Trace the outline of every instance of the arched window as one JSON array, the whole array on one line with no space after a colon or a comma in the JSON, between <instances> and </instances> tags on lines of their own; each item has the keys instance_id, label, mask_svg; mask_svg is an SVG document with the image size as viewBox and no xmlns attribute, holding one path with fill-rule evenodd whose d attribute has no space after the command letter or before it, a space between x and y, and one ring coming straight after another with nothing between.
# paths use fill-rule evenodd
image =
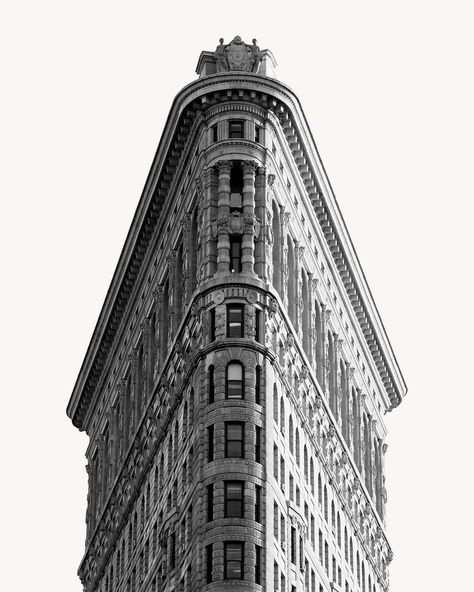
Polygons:
<instances>
[{"instance_id":1,"label":"arched window","mask_svg":"<svg viewBox=\"0 0 474 592\"><path fill-rule=\"evenodd\" d=\"M226 388L226 399L244 399L244 376L243 367L240 362L232 362L227 365Z\"/></svg>"},{"instance_id":2,"label":"arched window","mask_svg":"<svg viewBox=\"0 0 474 592\"><path fill-rule=\"evenodd\" d=\"M294 440L293 423L293 419L291 414L290 413L289 420L289 448L291 453L294 454Z\"/></svg>"},{"instance_id":3,"label":"arched window","mask_svg":"<svg viewBox=\"0 0 474 592\"><path fill-rule=\"evenodd\" d=\"M295 450L296 462L299 467L300 465L300 437L298 428L296 428L296 439L295 437L296 443L296 452Z\"/></svg>"}]
</instances>

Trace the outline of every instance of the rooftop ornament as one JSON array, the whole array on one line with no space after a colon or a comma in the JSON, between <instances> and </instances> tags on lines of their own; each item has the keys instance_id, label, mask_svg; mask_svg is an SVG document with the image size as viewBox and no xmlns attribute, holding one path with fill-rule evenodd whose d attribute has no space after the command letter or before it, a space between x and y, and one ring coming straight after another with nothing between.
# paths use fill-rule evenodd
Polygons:
<instances>
[{"instance_id":1,"label":"rooftop ornament","mask_svg":"<svg viewBox=\"0 0 474 592\"><path fill-rule=\"evenodd\" d=\"M220 43L217 47L214 53L216 60L217 72L238 71L257 73L263 57L256 39L252 39L252 46L243 42L240 36L236 36L229 44L225 45L223 38L219 39Z\"/></svg>"}]
</instances>

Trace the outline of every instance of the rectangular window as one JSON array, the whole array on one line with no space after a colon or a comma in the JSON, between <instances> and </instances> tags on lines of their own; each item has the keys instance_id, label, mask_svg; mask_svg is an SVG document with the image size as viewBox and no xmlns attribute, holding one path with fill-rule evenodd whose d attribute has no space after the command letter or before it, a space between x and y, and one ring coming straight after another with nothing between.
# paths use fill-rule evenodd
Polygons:
<instances>
[{"instance_id":1,"label":"rectangular window","mask_svg":"<svg viewBox=\"0 0 474 592\"><path fill-rule=\"evenodd\" d=\"M294 479L292 475L290 473L289 478L289 497L291 501L294 501Z\"/></svg>"},{"instance_id":2,"label":"rectangular window","mask_svg":"<svg viewBox=\"0 0 474 592\"><path fill-rule=\"evenodd\" d=\"M240 481L224 481L224 518L243 518L244 514L243 510L244 506L244 482Z\"/></svg>"},{"instance_id":3,"label":"rectangular window","mask_svg":"<svg viewBox=\"0 0 474 592\"><path fill-rule=\"evenodd\" d=\"M214 367L212 364L208 369L208 396L209 404L213 404L214 402L215 391L214 376Z\"/></svg>"},{"instance_id":4,"label":"rectangular window","mask_svg":"<svg viewBox=\"0 0 474 592\"><path fill-rule=\"evenodd\" d=\"M208 434L208 462L212 462L214 459L214 426L212 425L207 428Z\"/></svg>"},{"instance_id":5,"label":"rectangular window","mask_svg":"<svg viewBox=\"0 0 474 592\"><path fill-rule=\"evenodd\" d=\"M226 399L244 399L244 392L243 367L240 362L233 362L228 364L226 371Z\"/></svg>"},{"instance_id":6,"label":"rectangular window","mask_svg":"<svg viewBox=\"0 0 474 592\"><path fill-rule=\"evenodd\" d=\"M229 138L232 139L244 138L244 122L243 120L239 120L231 119L233 120L229 120Z\"/></svg>"},{"instance_id":7,"label":"rectangular window","mask_svg":"<svg viewBox=\"0 0 474 592\"><path fill-rule=\"evenodd\" d=\"M255 126L255 142L257 143L261 143L262 141L262 129L260 126L256 125Z\"/></svg>"},{"instance_id":8,"label":"rectangular window","mask_svg":"<svg viewBox=\"0 0 474 592\"><path fill-rule=\"evenodd\" d=\"M259 463L261 463L261 436L262 428L258 426L257 425L255 429L256 431L255 454L255 461Z\"/></svg>"},{"instance_id":9,"label":"rectangular window","mask_svg":"<svg viewBox=\"0 0 474 592\"><path fill-rule=\"evenodd\" d=\"M256 556L255 563L255 583L260 585L261 581L261 548L259 545L255 545L255 558Z\"/></svg>"},{"instance_id":10,"label":"rectangular window","mask_svg":"<svg viewBox=\"0 0 474 592\"><path fill-rule=\"evenodd\" d=\"M295 527L291 527L291 546L290 559L293 564L296 564L296 529Z\"/></svg>"},{"instance_id":11,"label":"rectangular window","mask_svg":"<svg viewBox=\"0 0 474 592\"><path fill-rule=\"evenodd\" d=\"M214 143L218 141L218 127L216 123L215 125L213 125L211 129L212 131L212 142Z\"/></svg>"},{"instance_id":12,"label":"rectangular window","mask_svg":"<svg viewBox=\"0 0 474 592\"><path fill-rule=\"evenodd\" d=\"M311 514L311 524L310 531L311 543L314 550L315 544L315 520L314 515Z\"/></svg>"},{"instance_id":13,"label":"rectangular window","mask_svg":"<svg viewBox=\"0 0 474 592\"><path fill-rule=\"evenodd\" d=\"M243 305L227 305L227 337L232 338L240 338L244 337L244 309Z\"/></svg>"},{"instance_id":14,"label":"rectangular window","mask_svg":"<svg viewBox=\"0 0 474 592\"><path fill-rule=\"evenodd\" d=\"M224 579L229 580L243 580L243 576L244 542L235 542L224 542Z\"/></svg>"},{"instance_id":15,"label":"rectangular window","mask_svg":"<svg viewBox=\"0 0 474 592\"><path fill-rule=\"evenodd\" d=\"M298 486L296 486L296 503L299 507L301 505L300 492L300 490Z\"/></svg>"},{"instance_id":16,"label":"rectangular window","mask_svg":"<svg viewBox=\"0 0 474 592\"><path fill-rule=\"evenodd\" d=\"M213 484L211 484L207 486L207 521L209 522L213 520L214 495L213 497L214 489Z\"/></svg>"},{"instance_id":17,"label":"rectangular window","mask_svg":"<svg viewBox=\"0 0 474 592\"><path fill-rule=\"evenodd\" d=\"M212 582L213 560L213 544L210 544L206 546L206 583L208 584Z\"/></svg>"},{"instance_id":18,"label":"rectangular window","mask_svg":"<svg viewBox=\"0 0 474 592\"><path fill-rule=\"evenodd\" d=\"M255 312L255 338L256 342L261 343L261 320L262 314L261 316L261 311L257 309Z\"/></svg>"},{"instance_id":19,"label":"rectangular window","mask_svg":"<svg viewBox=\"0 0 474 592\"><path fill-rule=\"evenodd\" d=\"M241 254L242 238L239 236L230 236L230 266L229 268L232 273L237 273L242 271L241 258Z\"/></svg>"},{"instance_id":20,"label":"rectangular window","mask_svg":"<svg viewBox=\"0 0 474 592\"><path fill-rule=\"evenodd\" d=\"M278 565L276 561L274 561L274 588L275 592L278 592L279 588L279 570Z\"/></svg>"},{"instance_id":21,"label":"rectangular window","mask_svg":"<svg viewBox=\"0 0 474 592\"><path fill-rule=\"evenodd\" d=\"M261 495L262 487L256 484L255 489L255 521L259 523L261 522Z\"/></svg>"},{"instance_id":22,"label":"rectangular window","mask_svg":"<svg viewBox=\"0 0 474 592\"><path fill-rule=\"evenodd\" d=\"M211 342L215 341L216 336L215 335L216 326L215 324L216 314L216 310L217 309L213 308L209 311L209 337Z\"/></svg>"},{"instance_id":23,"label":"rectangular window","mask_svg":"<svg viewBox=\"0 0 474 592\"><path fill-rule=\"evenodd\" d=\"M244 423L240 422L225 422L225 456L228 458L244 458Z\"/></svg>"},{"instance_id":24,"label":"rectangular window","mask_svg":"<svg viewBox=\"0 0 474 592\"><path fill-rule=\"evenodd\" d=\"M259 405L261 405L261 384L260 386L261 380L261 368L260 366L256 366L255 379L255 403Z\"/></svg>"}]
</instances>

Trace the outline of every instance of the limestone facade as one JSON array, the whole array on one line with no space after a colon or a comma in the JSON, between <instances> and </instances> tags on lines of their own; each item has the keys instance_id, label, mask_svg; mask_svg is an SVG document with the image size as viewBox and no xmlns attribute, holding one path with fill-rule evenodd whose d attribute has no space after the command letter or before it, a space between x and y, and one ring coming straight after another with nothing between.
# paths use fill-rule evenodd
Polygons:
<instances>
[{"instance_id":1,"label":"limestone facade","mask_svg":"<svg viewBox=\"0 0 474 592\"><path fill-rule=\"evenodd\" d=\"M385 533L384 414L400 404L406 388L356 257L297 98L287 87L270 76L274 63L269 51L262 51L260 72L217 71L215 55L203 51L198 66L199 79L182 90L176 97L111 286L68 407L68 416L90 439L86 453L89 484L85 554L78 571L86 592L183 592L231 590L379 592L388 588L388 566L393 556Z\"/></svg>"}]
</instances>

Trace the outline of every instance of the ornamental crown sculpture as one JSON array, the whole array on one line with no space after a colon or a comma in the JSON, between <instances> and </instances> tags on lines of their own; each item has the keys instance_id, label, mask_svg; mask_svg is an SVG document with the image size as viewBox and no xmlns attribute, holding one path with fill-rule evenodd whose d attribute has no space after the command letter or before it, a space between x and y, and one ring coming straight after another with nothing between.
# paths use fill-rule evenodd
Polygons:
<instances>
[{"instance_id":1,"label":"ornamental crown sculpture","mask_svg":"<svg viewBox=\"0 0 474 592\"><path fill-rule=\"evenodd\" d=\"M236 36L229 44L225 45L223 38L219 39L220 43L217 47L214 53L217 63L217 72L236 71L240 71L257 73L262 59L262 54L255 38L252 41L252 46L243 42L240 36Z\"/></svg>"}]
</instances>

